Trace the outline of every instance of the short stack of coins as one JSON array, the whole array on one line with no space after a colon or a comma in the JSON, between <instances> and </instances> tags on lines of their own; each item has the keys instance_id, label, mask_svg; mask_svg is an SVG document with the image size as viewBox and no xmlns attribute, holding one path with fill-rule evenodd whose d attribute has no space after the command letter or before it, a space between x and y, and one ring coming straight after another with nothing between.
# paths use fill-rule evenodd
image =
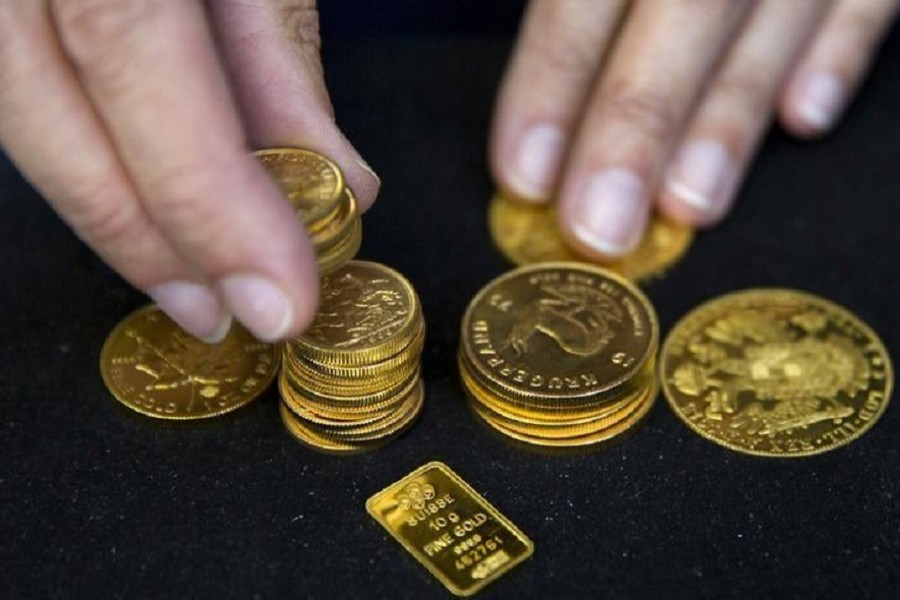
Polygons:
<instances>
[{"instance_id":1,"label":"short stack of coins","mask_svg":"<svg viewBox=\"0 0 900 600\"><path fill-rule=\"evenodd\" d=\"M631 282L607 270L585 264L569 263L543 263L513 270L486 285L471 302L463 319L459 357L461 380L474 412L497 432L526 444L549 447L576 447L605 442L633 429L651 409L658 391L655 368L659 334L657 318L650 302Z\"/></svg>"},{"instance_id":2,"label":"short stack of coins","mask_svg":"<svg viewBox=\"0 0 900 600\"><path fill-rule=\"evenodd\" d=\"M362 240L362 226L356 200L351 189L345 185L343 173L333 161L313 151L297 148L273 148L258 151L254 154L287 196L305 226L316 254L320 274L330 273L354 257L358 251Z\"/></svg>"},{"instance_id":3,"label":"short stack of coins","mask_svg":"<svg viewBox=\"0 0 900 600\"><path fill-rule=\"evenodd\" d=\"M351 261L322 279L322 299L315 321L303 335L285 344L279 385L282 398L281 414L286 427L297 439L317 449L335 452L361 451L379 446L400 434L415 421L423 405L424 391L420 376L420 356L424 343L425 325L419 300L412 286L401 274L380 264L361 261Z\"/></svg>"}]
</instances>

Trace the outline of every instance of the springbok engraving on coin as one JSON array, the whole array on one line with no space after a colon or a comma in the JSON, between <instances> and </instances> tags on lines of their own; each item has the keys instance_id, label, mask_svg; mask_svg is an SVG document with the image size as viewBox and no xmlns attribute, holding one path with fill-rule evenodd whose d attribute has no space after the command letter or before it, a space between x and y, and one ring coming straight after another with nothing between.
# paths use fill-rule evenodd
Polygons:
<instances>
[{"instance_id":1,"label":"springbok engraving on coin","mask_svg":"<svg viewBox=\"0 0 900 600\"><path fill-rule=\"evenodd\" d=\"M813 312L797 315L787 323L757 310L749 309L719 319L689 340L687 350L693 360L677 368L672 375L671 383L680 392L688 396L700 398L705 405L704 416L716 422L730 416L730 427L750 435L769 436L806 428L823 420L837 424L854 414L855 409L841 401L841 394L852 396L866 388L870 377L869 364L863 352L848 339L832 333L820 338L816 335L824 328L827 320L823 314Z\"/></svg>"},{"instance_id":2,"label":"springbok engraving on coin","mask_svg":"<svg viewBox=\"0 0 900 600\"><path fill-rule=\"evenodd\" d=\"M621 307L607 294L587 286L573 283L545 284L540 287L544 295L519 309L518 318L505 342L520 356L528 352L530 338L538 332L551 338L567 353L582 356L590 356L603 350L616 335L611 323L621 323L625 316Z\"/></svg>"}]
</instances>

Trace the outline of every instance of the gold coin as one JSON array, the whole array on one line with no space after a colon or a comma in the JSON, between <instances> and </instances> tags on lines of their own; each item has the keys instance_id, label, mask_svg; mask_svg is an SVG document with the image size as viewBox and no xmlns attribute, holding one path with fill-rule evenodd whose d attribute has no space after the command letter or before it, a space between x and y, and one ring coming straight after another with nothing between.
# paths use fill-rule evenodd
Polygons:
<instances>
[{"instance_id":1,"label":"gold coin","mask_svg":"<svg viewBox=\"0 0 900 600\"><path fill-rule=\"evenodd\" d=\"M569 247L558 229L555 206L546 204L536 204L517 201L498 191L489 207L489 228L495 244L508 260L517 265L565 261L593 263L600 264L577 253ZM641 244L634 252L623 258L599 265L621 274L630 279L643 281L659 276L678 261L687 251L693 241L693 230L689 227L674 223L654 214Z\"/></svg>"},{"instance_id":2,"label":"gold coin","mask_svg":"<svg viewBox=\"0 0 900 600\"><path fill-rule=\"evenodd\" d=\"M470 397L484 405L504 419L546 427L581 424L593 422L618 412L637 395L644 392L656 375L650 362L648 369L635 377L635 385L631 385L619 395L606 401L601 404L564 410L552 410L523 403L499 396L484 386L460 360L460 375L466 391Z\"/></svg>"},{"instance_id":3,"label":"gold coin","mask_svg":"<svg viewBox=\"0 0 900 600\"><path fill-rule=\"evenodd\" d=\"M132 410L155 418L181 420L208 418L230 412L254 400L269 386L276 375L280 364L278 347L256 341L245 329L235 324L221 343L208 345L181 329L157 307L151 305L139 309L128 316L112 330L101 351L100 366L102 378L114 397Z\"/></svg>"},{"instance_id":4,"label":"gold coin","mask_svg":"<svg viewBox=\"0 0 900 600\"><path fill-rule=\"evenodd\" d=\"M332 213L342 199L345 187L343 175L339 167L327 157L313 151L299 148L271 148L254 152L254 156L258 159L286 195L304 223L309 227Z\"/></svg>"},{"instance_id":5,"label":"gold coin","mask_svg":"<svg viewBox=\"0 0 900 600\"><path fill-rule=\"evenodd\" d=\"M303 345L293 341L285 345L285 359L290 362L291 369L299 376L316 379L319 384L337 387L344 385L353 385L358 382L366 381L375 384L379 382L394 379L398 372L409 367L411 363L416 362L424 346L425 332L424 322L418 317L412 339L394 355L372 363L356 365L335 365L315 360L308 356Z\"/></svg>"},{"instance_id":6,"label":"gold coin","mask_svg":"<svg viewBox=\"0 0 900 600\"><path fill-rule=\"evenodd\" d=\"M338 244L320 253L317 253L317 265L320 278L329 275L343 266L354 258L360 249L362 241L362 222L357 214L352 223L352 228L347 237Z\"/></svg>"},{"instance_id":7,"label":"gold coin","mask_svg":"<svg viewBox=\"0 0 900 600\"><path fill-rule=\"evenodd\" d=\"M356 366L377 362L393 356L408 345L414 331L421 322L419 300L411 284L400 274L384 265L363 261L351 261L329 275L323 278L320 303L316 318L303 335L292 342L295 351L312 360L328 364Z\"/></svg>"},{"instance_id":8,"label":"gold coin","mask_svg":"<svg viewBox=\"0 0 900 600\"><path fill-rule=\"evenodd\" d=\"M312 430L304 426L294 414L281 402L279 408L280 416L285 427L294 438L314 450L338 454L357 453L366 449L355 445L331 440L317 434Z\"/></svg>"},{"instance_id":9,"label":"gold coin","mask_svg":"<svg viewBox=\"0 0 900 600\"><path fill-rule=\"evenodd\" d=\"M705 303L682 319L668 336L661 355L660 376L666 397L678 417L696 433L727 448L749 454L774 457L806 456L830 450L853 441L870 429L882 414L889 401L894 381L891 360L881 340L869 327L846 309L816 296L797 291L780 289L757 289L730 294Z\"/></svg>"},{"instance_id":10,"label":"gold coin","mask_svg":"<svg viewBox=\"0 0 900 600\"><path fill-rule=\"evenodd\" d=\"M658 387L655 381L647 390L645 399L639 404L637 409L621 420L614 424L594 432L561 439L541 437L512 430L503 424L489 419L482 419L485 423L498 432L517 441L536 446L560 448L565 447L573 448L594 445L609 441L628 432L640 424L650 411L658 394Z\"/></svg>"},{"instance_id":11,"label":"gold coin","mask_svg":"<svg viewBox=\"0 0 900 600\"><path fill-rule=\"evenodd\" d=\"M492 390L500 390L505 397L513 396L541 406L576 406L627 384L655 356L658 343L658 325L654 309L645 296L631 283L620 276L591 265L571 263L546 263L516 269L492 281L475 296L464 315L461 334L461 351L479 378Z\"/></svg>"}]
</instances>

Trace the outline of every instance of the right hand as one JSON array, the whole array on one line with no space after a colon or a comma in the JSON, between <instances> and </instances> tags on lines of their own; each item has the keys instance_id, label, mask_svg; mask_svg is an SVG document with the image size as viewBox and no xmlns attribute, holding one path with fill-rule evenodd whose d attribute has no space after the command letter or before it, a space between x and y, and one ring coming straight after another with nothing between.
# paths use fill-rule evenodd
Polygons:
<instances>
[{"instance_id":1,"label":"right hand","mask_svg":"<svg viewBox=\"0 0 900 600\"><path fill-rule=\"evenodd\" d=\"M223 338L234 316L261 340L273 341L297 335L314 317L319 285L313 252L300 222L282 194L249 152L249 146L302 146L330 155L343 169L363 208L375 201L380 181L336 127L319 60L318 18L314 0L213 0L0 0L0 143L20 169L83 240L128 281L145 292L183 328L210 342Z\"/></svg>"}]
</instances>

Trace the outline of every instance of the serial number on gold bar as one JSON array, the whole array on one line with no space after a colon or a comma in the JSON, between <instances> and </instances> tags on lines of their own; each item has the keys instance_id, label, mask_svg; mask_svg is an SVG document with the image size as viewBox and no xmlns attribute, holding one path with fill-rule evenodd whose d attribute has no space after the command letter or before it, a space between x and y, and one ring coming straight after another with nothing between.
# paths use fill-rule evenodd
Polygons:
<instances>
[{"instance_id":1,"label":"serial number on gold bar","mask_svg":"<svg viewBox=\"0 0 900 600\"><path fill-rule=\"evenodd\" d=\"M531 556L534 549L532 541L446 465L440 462L430 462L371 497L365 505L369 513L420 562L455 595L469 596Z\"/></svg>"}]
</instances>

